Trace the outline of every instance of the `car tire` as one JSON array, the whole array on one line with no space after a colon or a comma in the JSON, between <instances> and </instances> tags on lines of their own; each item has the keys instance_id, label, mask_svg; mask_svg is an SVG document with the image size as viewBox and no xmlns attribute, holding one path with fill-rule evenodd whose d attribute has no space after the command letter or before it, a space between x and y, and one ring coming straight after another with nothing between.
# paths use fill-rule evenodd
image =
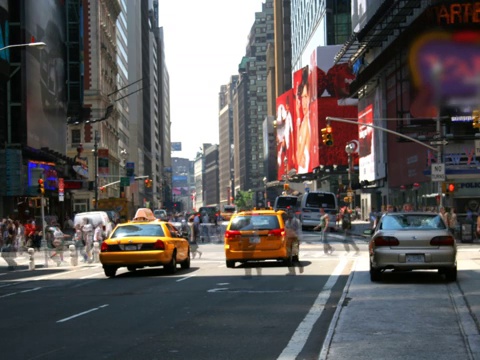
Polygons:
<instances>
[{"instance_id":1,"label":"car tire","mask_svg":"<svg viewBox=\"0 0 480 360\"><path fill-rule=\"evenodd\" d=\"M381 280L381 270L374 268L370 262L370 279L372 282L376 282Z\"/></svg>"},{"instance_id":2,"label":"car tire","mask_svg":"<svg viewBox=\"0 0 480 360\"><path fill-rule=\"evenodd\" d=\"M457 279L457 268L455 265L455 267L444 269L443 273L445 274L445 277L448 282L455 282Z\"/></svg>"},{"instance_id":3,"label":"car tire","mask_svg":"<svg viewBox=\"0 0 480 360\"><path fill-rule=\"evenodd\" d=\"M229 260L227 260L226 263L226 267L229 268L234 268L235 266L235 261Z\"/></svg>"},{"instance_id":4,"label":"car tire","mask_svg":"<svg viewBox=\"0 0 480 360\"><path fill-rule=\"evenodd\" d=\"M128 271L133 272L137 270L138 269L134 266L127 266Z\"/></svg>"},{"instance_id":5,"label":"car tire","mask_svg":"<svg viewBox=\"0 0 480 360\"><path fill-rule=\"evenodd\" d=\"M190 267L190 255L188 255L186 259L181 263L181 268L184 269L189 269ZM188 253L190 254L190 249L188 249Z\"/></svg>"},{"instance_id":6,"label":"car tire","mask_svg":"<svg viewBox=\"0 0 480 360\"><path fill-rule=\"evenodd\" d=\"M116 267L112 266L105 266L104 268L104 272L106 276L111 278L115 277L117 269Z\"/></svg>"},{"instance_id":7,"label":"car tire","mask_svg":"<svg viewBox=\"0 0 480 360\"><path fill-rule=\"evenodd\" d=\"M174 274L176 271L177 266L176 257L176 253L175 251L172 255L172 258L169 264L165 265L164 267L169 274Z\"/></svg>"}]
</instances>

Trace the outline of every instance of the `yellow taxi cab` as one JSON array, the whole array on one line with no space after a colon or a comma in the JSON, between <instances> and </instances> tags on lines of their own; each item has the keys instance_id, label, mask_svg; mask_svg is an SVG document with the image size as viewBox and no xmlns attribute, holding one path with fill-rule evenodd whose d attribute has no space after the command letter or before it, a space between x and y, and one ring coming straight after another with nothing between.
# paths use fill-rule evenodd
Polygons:
<instances>
[{"instance_id":1,"label":"yellow taxi cab","mask_svg":"<svg viewBox=\"0 0 480 360\"><path fill-rule=\"evenodd\" d=\"M294 230L286 228L287 215L285 211L281 210L253 210L251 211L242 211L233 215L226 229L224 237L224 246L226 258L226 265L229 269L235 267L236 262L244 263L249 261L270 260L275 260L282 261L286 266L291 266L293 262L299 262L299 240L297 235Z\"/></svg>"},{"instance_id":2,"label":"yellow taxi cab","mask_svg":"<svg viewBox=\"0 0 480 360\"><path fill-rule=\"evenodd\" d=\"M117 225L108 239L104 240L101 245L100 260L103 266L106 277L114 277L118 268L125 267L130 271L134 271L139 268L163 266L166 271L171 274L175 273L177 268L177 264L180 264L182 269L186 269L190 268L190 251L188 241L182 237L180 231L171 223L157 219L149 208L140 208L137 212L133 220L128 222Z\"/></svg>"}]
</instances>

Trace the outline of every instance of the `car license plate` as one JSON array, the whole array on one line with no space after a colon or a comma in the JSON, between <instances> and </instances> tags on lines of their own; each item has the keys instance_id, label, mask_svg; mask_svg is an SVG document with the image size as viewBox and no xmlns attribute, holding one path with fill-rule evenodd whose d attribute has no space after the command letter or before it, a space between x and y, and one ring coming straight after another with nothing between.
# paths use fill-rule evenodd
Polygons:
<instances>
[{"instance_id":1,"label":"car license plate","mask_svg":"<svg viewBox=\"0 0 480 360\"><path fill-rule=\"evenodd\" d=\"M260 243L260 237L258 236L253 236L255 237L251 237L249 242L252 244L256 244Z\"/></svg>"},{"instance_id":2,"label":"car license plate","mask_svg":"<svg viewBox=\"0 0 480 360\"><path fill-rule=\"evenodd\" d=\"M135 245L126 245L125 248L126 251L135 251L137 250L137 246Z\"/></svg>"},{"instance_id":3,"label":"car license plate","mask_svg":"<svg viewBox=\"0 0 480 360\"><path fill-rule=\"evenodd\" d=\"M424 255L422 254L407 254L406 257L406 262L409 263L423 263L424 261Z\"/></svg>"}]
</instances>

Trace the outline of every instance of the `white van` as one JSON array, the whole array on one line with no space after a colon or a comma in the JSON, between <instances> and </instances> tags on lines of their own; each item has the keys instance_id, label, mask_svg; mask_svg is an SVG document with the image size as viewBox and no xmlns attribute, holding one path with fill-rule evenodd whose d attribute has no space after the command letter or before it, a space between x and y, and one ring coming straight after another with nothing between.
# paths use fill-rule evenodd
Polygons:
<instances>
[{"instance_id":1,"label":"white van","mask_svg":"<svg viewBox=\"0 0 480 360\"><path fill-rule=\"evenodd\" d=\"M81 224L83 224L83 220L84 218L88 218L90 223L95 227L99 225L99 224L106 227L109 221L109 218L107 212L103 211L90 211L92 212L87 212L79 213L75 214L74 221L74 225Z\"/></svg>"},{"instance_id":2,"label":"white van","mask_svg":"<svg viewBox=\"0 0 480 360\"><path fill-rule=\"evenodd\" d=\"M320 223L320 208L324 208L325 212L329 214L329 226L330 230L337 231L336 221L338 212L338 203L336 195L332 192L320 191L311 191L303 195L300 207L300 219L302 223L302 230L310 229L316 226Z\"/></svg>"}]
</instances>

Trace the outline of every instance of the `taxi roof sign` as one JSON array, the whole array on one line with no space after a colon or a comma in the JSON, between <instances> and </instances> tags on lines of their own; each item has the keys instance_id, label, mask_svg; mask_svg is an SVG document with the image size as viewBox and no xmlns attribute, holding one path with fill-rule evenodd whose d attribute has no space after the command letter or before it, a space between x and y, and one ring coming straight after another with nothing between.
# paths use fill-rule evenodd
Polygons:
<instances>
[{"instance_id":1,"label":"taxi roof sign","mask_svg":"<svg viewBox=\"0 0 480 360\"><path fill-rule=\"evenodd\" d=\"M133 219L135 221L151 221L156 220L156 218L153 213L151 209L147 208L139 208L136 212L136 213Z\"/></svg>"}]
</instances>

